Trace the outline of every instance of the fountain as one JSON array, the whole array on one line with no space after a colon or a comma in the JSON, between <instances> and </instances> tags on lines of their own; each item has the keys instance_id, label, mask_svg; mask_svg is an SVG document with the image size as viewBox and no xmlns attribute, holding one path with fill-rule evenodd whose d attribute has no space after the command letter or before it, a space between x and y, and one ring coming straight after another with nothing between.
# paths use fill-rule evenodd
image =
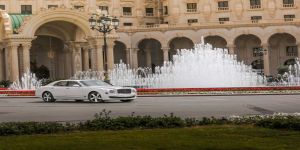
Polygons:
<instances>
[{"instance_id":1,"label":"fountain","mask_svg":"<svg viewBox=\"0 0 300 150\"><path fill-rule=\"evenodd\" d=\"M9 89L16 90L34 90L39 87L41 86L41 81L37 79L37 78L34 73L31 73L29 69L23 74L23 76L19 79L21 80L18 80L12 83L12 84Z\"/></svg>"},{"instance_id":2,"label":"fountain","mask_svg":"<svg viewBox=\"0 0 300 150\"><path fill-rule=\"evenodd\" d=\"M153 74L148 71L145 73L144 69L131 69L128 65L121 63L115 66L115 69L110 72L111 83L115 85L126 86L133 86L138 87L140 86L150 88L188 88L211 87L250 87L263 86L264 78L253 71L251 66L246 65L242 62L238 62L236 56L228 54L228 50L217 48L213 49L211 45L202 43L195 45L194 49L188 50L186 49L178 50L177 54L173 56L173 62L164 62L163 67L155 67L155 73Z\"/></svg>"}]
</instances>

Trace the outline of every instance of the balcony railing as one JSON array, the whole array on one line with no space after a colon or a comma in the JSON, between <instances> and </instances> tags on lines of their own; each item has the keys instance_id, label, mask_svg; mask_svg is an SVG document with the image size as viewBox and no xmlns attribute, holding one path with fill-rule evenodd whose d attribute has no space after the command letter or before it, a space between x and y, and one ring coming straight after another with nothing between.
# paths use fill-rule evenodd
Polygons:
<instances>
[{"instance_id":1,"label":"balcony railing","mask_svg":"<svg viewBox=\"0 0 300 150\"><path fill-rule=\"evenodd\" d=\"M255 19L251 20L252 23L255 24L259 23L259 19Z\"/></svg>"},{"instance_id":2,"label":"balcony railing","mask_svg":"<svg viewBox=\"0 0 300 150\"><path fill-rule=\"evenodd\" d=\"M283 8L290 8L294 7L294 4L283 4Z\"/></svg>"},{"instance_id":3,"label":"balcony railing","mask_svg":"<svg viewBox=\"0 0 300 150\"><path fill-rule=\"evenodd\" d=\"M123 16L132 16L132 13L130 12L123 12Z\"/></svg>"},{"instance_id":4,"label":"balcony railing","mask_svg":"<svg viewBox=\"0 0 300 150\"><path fill-rule=\"evenodd\" d=\"M294 18L284 18L284 21L289 22L294 21Z\"/></svg>"},{"instance_id":5,"label":"balcony railing","mask_svg":"<svg viewBox=\"0 0 300 150\"><path fill-rule=\"evenodd\" d=\"M154 16L154 13L146 13L146 16Z\"/></svg>"},{"instance_id":6,"label":"balcony railing","mask_svg":"<svg viewBox=\"0 0 300 150\"><path fill-rule=\"evenodd\" d=\"M218 11L228 11L229 9L229 7L218 7Z\"/></svg>"},{"instance_id":7,"label":"balcony railing","mask_svg":"<svg viewBox=\"0 0 300 150\"><path fill-rule=\"evenodd\" d=\"M297 52L288 52L287 51L286 56L297 56Z\"/></svg>"},{"instance_id":8,"label":"balcony railing","mask_svg":"<svg viewBox=\"0 0 300 150\"><path fill-rule=\"evenodd\" d=\"M300 25L300 19L291 18L287 18L285 19L281 19L263 20L259 20L239 21L226 21L206 22L201 22L189 24L188 23L178 24L158 24L139 26L128 26L122 27L118 30L121 32L127 32L148 31L161 31L172 30L183 29L181 30L187 29L191 29L191 27L195 29L200 29L217 28L221 28L228 27L232 28L237 27L249 27L253 26L255 27L259 25L266 26L276 26L285 25L296 24Z\"/></svg>"},{"instance_id":9,"label":"balcony railing","mask_svg":"<svg viewBox=\"0 0 300 150\"><path fill-rule=\"evenodd\" d=\"M251 4L250 9L261 9L261 5L252 5Z\"/></svg>"},{"instance_id":10,"label":"balcony railing","mask_svg":"<svg viewBox=\"0 0 300 150\"><path fill-rule=\"evenodd\" d=\"M187 9L188 14L189 13L192 13L197 12L197 9Z\"/></svg>"}]
</instances>

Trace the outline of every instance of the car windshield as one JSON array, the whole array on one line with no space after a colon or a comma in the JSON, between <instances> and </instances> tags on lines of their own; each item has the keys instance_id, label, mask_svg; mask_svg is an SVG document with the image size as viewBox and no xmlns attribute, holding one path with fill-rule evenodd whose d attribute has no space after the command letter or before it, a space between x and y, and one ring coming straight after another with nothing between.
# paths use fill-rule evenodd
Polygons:
<instances>
[{"instance_id":1,"label":"car windshield","mask_svg":"<svg viewBox=\"0 0 300 150\"><path fill-rule=\"evenodd\" d=\"M107 83L100 80L88 80L84 81L80 81L83 85L88 86L112 86L112 85Z\"/></svg>"}]
</instances>

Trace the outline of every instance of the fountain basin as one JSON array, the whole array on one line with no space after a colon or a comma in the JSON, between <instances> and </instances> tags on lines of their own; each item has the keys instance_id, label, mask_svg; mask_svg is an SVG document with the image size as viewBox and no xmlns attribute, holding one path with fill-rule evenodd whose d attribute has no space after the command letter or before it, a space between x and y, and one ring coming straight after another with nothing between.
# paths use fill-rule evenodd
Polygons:
<instances>
[{"instance_id":1,"label":"fountain basin","mask_svg":"<svg viewBox=\"0 0 300 150\"><path fill-rule=\"evenodd\" d=\"M219 96L241 95L272 95L276 94L280 95L293 94L300 94L300 86L293 86L289 87L246 87L214 88L156 88L149 89L147 88L137 88L138 96L185 96L200 95L207 96L209 95L214 96L221 95ZM0 97L35 97L35 90L9 90L5 89L7 90L0 90Z\"/></svg>"}]
</instances>

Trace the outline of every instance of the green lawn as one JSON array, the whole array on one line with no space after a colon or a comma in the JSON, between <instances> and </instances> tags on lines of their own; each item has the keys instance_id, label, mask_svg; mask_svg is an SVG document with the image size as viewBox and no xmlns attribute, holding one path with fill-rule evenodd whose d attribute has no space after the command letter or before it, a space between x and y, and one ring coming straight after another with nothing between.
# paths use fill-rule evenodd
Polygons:
<instances>
[{"instance_id":1,"label":"green lawn","mask_svg":"<svg viewBox=\"0 0 300 150\"><path fill-rule=\"evenodd\" d=\"M63 134L45 135L16 136L0 137L0 150L66 150L107 149L114 149L118 150L129 149L155 149L159 150L168 149L189 149L187 150L196 149L213 149L234 150L239 149L246 150L267 149L274 150L278 149L283 150L283 149L300 150L300 131L290 131L276 130L246 126L205 126L205 127L174 129L133 130L119 131L80 132Z\"/></svg>"}]
</instances>

